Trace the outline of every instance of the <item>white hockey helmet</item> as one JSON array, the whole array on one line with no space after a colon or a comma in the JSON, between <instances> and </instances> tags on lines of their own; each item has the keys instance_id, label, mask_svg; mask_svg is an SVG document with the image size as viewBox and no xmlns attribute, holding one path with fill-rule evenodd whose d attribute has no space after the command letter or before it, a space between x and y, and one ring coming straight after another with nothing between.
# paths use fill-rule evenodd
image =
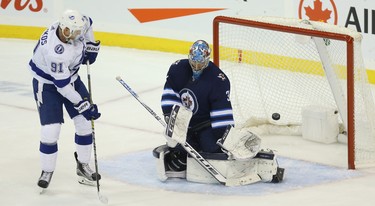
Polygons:
<instances>
[{"instance_id":1,"label":"white hockey helmet","mask_svg":"<svg viewBox=\"0 0 375 206\"><path fill-rule=\"evenodd\" d=\"M210 55L211 51L209 46L207 42L203 40L196 40L198 41L194 42L190 49L188 57L189 61L190 64L193 70L194 71L198 71L202 70L208 66L210 59Z\"/></svg>"},{"instance_id":2,"label":"white hockey helmet","mask_svg":"<svg viewBox=\"0 0 375 206\"><path fill-rule=\"evenodd\" d=\"M64 38L69 38L73 36L77 36L80 35L85 27L86 22L87 20L80 12L73 10L66 10L61 17L59 21L59 25L62 30L64 31L65 28L68 28L70 30L70 34L67 36L66 36L63 31L63 35L66 37Z\"/></svg>"}]
</instances>

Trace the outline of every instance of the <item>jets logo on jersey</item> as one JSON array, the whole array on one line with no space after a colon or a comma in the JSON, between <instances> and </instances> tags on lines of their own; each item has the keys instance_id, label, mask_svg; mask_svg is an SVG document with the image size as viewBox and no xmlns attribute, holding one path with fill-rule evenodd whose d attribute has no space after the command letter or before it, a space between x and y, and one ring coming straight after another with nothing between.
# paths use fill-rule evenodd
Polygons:
<instances>
[{"instance_id":1,"label":"jets logo on jersey","mask_svg":"<svg viewBox=\"0 0 375 206\"><path fill-rule=\"evenodd\" d=\"M56 46L54 50L57 54L62 54L64 52L64 48L63 45L60 44L56 45Z\"/></svg>"},{"instance_id":2,"label":"jets logo on jersey","mask_svg":"<svg viewBox=\"0 0 375 206\"><path fill-rule=\"evenodd\" d=\"M221 73L216 77L220 78L223 82L226 78L225 75L222 73Z\"/></svg>"},{"instance_id":3,"label":"jets logo on jersey","mask_svg":"<svg viewBox=\"0 0 375 206\"><path fill-rule=\"evenodd\" d=\"M197 99L195 95L191 90L185 88L181 90L180 95L181 101L183 105L184 106L193 112L194 115L198 110L199 105L198 104Z\"/></svg>"},{"instance_id":4,"label":"jets logo on jersey","mask_svg":"<svg viewBox=\"0 0 375 206\"><path fill-rule=\"evenodd\" d=\"M190 97L191 96L187 96L183 97L182 101L186 107L191 108L192 104L193 106L193 102Z\"/></svg>"}]
</instances>

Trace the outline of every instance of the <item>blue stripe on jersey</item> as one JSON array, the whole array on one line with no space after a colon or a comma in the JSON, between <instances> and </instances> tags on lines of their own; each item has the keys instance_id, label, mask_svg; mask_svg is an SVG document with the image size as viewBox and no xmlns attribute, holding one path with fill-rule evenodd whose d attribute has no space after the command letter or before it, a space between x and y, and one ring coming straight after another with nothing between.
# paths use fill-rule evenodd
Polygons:
<instances>
[{"instance_id":1,"label":"blue stripe on jersey","mask_svg":"<svg viewBox=\"0 0 375 206\"><path fill-rule=\"evenodd\" d=\"M234 125L233 114L233 113L232 109L226 109L222 110L215 110L210 112L211 119L212 123L211 122L212 128L214 128L225 127L229 125Z\"/></svg>"},{"instance_id":2,"label":"blue stripe on jersey","mask_svg":"<svg viewBox=\"0 0 375 206\"><path fill-rule=\"evenodd\" d=\"M92 26L93 22L93 20L89 17L90 26Z\"/></svg>"},{"instance_id":3,"label":"blue stripe on jersey","mask_svg":"<svg viewBox=\"0 0 375 206\"><path fill-rule=\"evenodd\" d=\"M181 105L180 96L180 95L173 90L169 88L165 88L163 91L161 103L161 106L164 107L172 106L176 104Z\"/></svg>"},{"instance_id":4,"label":"blue stripe on jersey","mask_svg":"<svg viewBox=\"0 0 375 206\"><path fill-rule=\"evenodd\" d=\"M70 76L68 79L58 80L54 80L54 84L58 87L61 88L69 84L71 80Z\"/></svg>"},{"instance_id":5,"label":"blue stripe on jersey","mask_svg":"<svg viewBox=\"0 0 375 206\"><path fill-rule=\"evenodd\" d=\"M30 65L32 70L39 76L41 76L41 77L50 81L54 81L54 79L51 75L47 74L37 67L34 62L31 61L33 60L30 60L29 65Z\"/></svg>"},{"instance_id":6,"label":"blue stripe on jersey","mask_svg":"<svg viewBox=\"0 0 375 206\"><path fill-rule=\"evenodd\" d=\"M229 125L234 125L234 121L233 120L230 120L226 121L213 121L211 124L212 128L216 128L227 127Z\"/></svg>"},{"instance_id":7,"label":"blue stripe on jersey","mask_svg":"<svg viewBox=\"0 0 375 206\"><path fill-rule=\"evenodd\" d=\"M174 104L180 105L182 104L178 101L168 100L164 101L161 101L161 105L162 107L171 106L176 105Z\"/></svg>"},{"instance_id":8,"label":"blue stripe on jersey","mask_svg":"<svg viewBox=\"0 0 375 206\"><path fill-rule=\"evenodd\" d=\"M165 88L163 91L162 97L163 96L176 96L174 97L180 99L180 95L174 91L175 90L169 88Z\"/></svg>"},{"instance_id":9,"label":"blue stripe on jersey","mask_svg":"<svg viewBox=\"0 0 375 206\"><path fill-rule=\"evenodd\" d=\"M70 76L68 79L58 80L57 80L50 75L46 73L37 67L34 62L33 63L31 59L29 63L29 64L31 67L32 71L33 71L39 76L47 80L54 82L54 83L57 87L61 88L65 86L70 83L71 79Z\"/></svg>"},{"instance_id":10,"label":"blue stripe on jersey","mask_svg":"<svg viewBox=\"0 0 375 206\"><path fill-rule=\"evenodd\" d=\"M220 110L212 111L210 112L210 116L213 118L223 116L233 116L233 112L232 109L228 109L224 110Z\"/></svg>"}]
</instances>

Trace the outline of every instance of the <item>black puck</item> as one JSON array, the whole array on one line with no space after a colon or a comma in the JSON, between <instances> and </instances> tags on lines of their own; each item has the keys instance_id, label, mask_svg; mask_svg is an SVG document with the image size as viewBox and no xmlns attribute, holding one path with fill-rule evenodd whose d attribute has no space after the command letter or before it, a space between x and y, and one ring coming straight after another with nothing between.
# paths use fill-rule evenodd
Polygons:
<instances>
[{"instance_id":1,"label":"black puck","mask_svg":"<svg viewBox=\"0 0 375 206\"><path fill-rule=\"evenodd\" d=\"M275 120L279 120L280 118L280 114L278 113L273 113L272 115L272 119Z\"/></svg>"}]
</instances>

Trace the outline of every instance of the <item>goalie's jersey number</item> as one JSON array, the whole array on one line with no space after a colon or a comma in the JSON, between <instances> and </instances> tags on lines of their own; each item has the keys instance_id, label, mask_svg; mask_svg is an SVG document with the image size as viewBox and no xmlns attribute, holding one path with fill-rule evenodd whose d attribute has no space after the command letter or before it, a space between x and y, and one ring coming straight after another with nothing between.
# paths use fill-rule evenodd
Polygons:
<instances>
[{"instance_id":1,"label":"goalie's jersey number","mask_svg":"<svg viewBox=\"0 0 375 206\"><path fill-rule=\"evenodd\" d=\"M185 88L180 91L180 96L183 107L184 106L190 110L191 110L194 115L198 110L199 106L196 96L192 90Z\"/></svg>"}]
</instances>

